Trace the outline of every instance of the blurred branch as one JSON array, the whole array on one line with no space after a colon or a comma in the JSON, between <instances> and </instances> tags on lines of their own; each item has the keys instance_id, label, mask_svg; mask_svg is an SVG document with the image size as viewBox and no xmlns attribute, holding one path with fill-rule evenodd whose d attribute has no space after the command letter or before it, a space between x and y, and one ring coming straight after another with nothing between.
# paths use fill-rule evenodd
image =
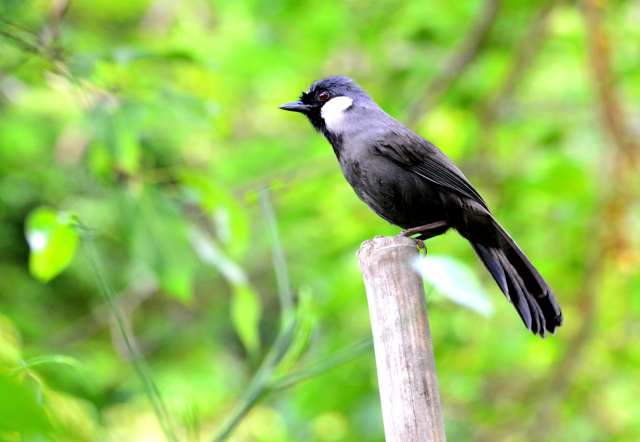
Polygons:
<instances>
[{"instance_id":1,"label":"blurred branch","mask_svg":"<svg viewBox=\"0 0 640 442\"><path fill-rule=\"evenodd\" d=\"M60 25L69 5L69 0L55 0L49 22L39 35L35 32L18 25L0 16L0 36L12 41L15 45L27 54L35 55L47 64L51 72L65 78L76 87L81 102L89 103L91 101L82 97L87 91L82 81L73 74L65 62L62 48L58 45ZM27 61L28 57L22 59L9 68L5 67L3 69L16 69L21 66ZM91 93L97 97L96 92Z\"/></svg>"},{"instance_id":2,"label":"blurred branch","mask_svg":"<svg viewBox=\"0 0 640 442\"><path fill-rule=\"evenodd\" d=\"M449 89L457 80L476 57L486 42L490 31L496 20L501 0L485 0L477 19L464 39L452 55L444 62L444 66L441 70L426 86L423 92L419 94L415 102L409 109L406 120L408 126L415 126L422 117L433 108L435 104Z\"/></svg>"},{"instance_id":3,"label":"blurred branch","mask_svg":"<svg viewBox=\"0 0 640 442\"><path fill-rule=\"evenodd\" d=\"M61 25L70 5L70 0L52 0L51 9L48 22L47 24L40 33L40 41L46 46L50 48L56 47L59 39Z\"/></svg>"},{"instance_id":4,"label":"blurred branch","mask_svg":"<svg viewBox=\"0 0 640 442\"><path fill-rule=\"evenodd\" d=\"M594 79L594 86L599 97L603 124L616 144L614 149L604 151L611 157L609 178L601 196L600 215L594 222L595 237L598 248L585 269L585 279L582 287L578 292L581 296L580 308L583 318L580 328L573 338L564 357L554 372L559 373L550 385L550 390L555 392L566 387L572 377L573 368L579 365L579 356L591 336L599 283L608 260L615 258L625 247L624 214L631 199L627 198L626 179L628 172L632 171L638 150L638 146L629 132L625 124L626 119L614 88L609 49L609 39L602 24L604 6L605 0L584 0L583 10L586 27L586 37Z\"/></svg>"},{"instance_id":5,"label":"blurred branch","mask_svg":"<svg viewBox=\"0 0 640 442\"><path fill-rule=\"evenodd\" d=\"M42 55L42 49L37 40L32 32L4 18L0 17L0 36L12 41L17 46L23 50L38 55Z\"/></svg>"},{"instance_id":6,"label":"blurred branch","mask_svg":"<svg viewBox=\"0 0 640 442\"><path fill-rule=\"evenodd\" d=\"M626 125L626 118L615 87L615 81L611 67L610 42L602 22L603 12L605 8L606 0L584 0L582 7L585 21L587 42L596 92L599 98L599 105L602 119L606 129L622 154L635 163L639 150L638 144Z\"/></svg>"},{"instance_id":7,"label":"blurred branch","mask_svg":"<svg viewBox=\"0 0 640 442\"><path fill-rule=\"evenodd\" d=\"M505 109L512 99L515 92L533 63L548 35L548 22L553 10L563 0L546 0L535 13L530 24L518 42L511 64L501 84L493 95L479 111L480 129L481 133L477 140L478 145L475 153L475 157L471 162L469 169L476 168L483 171L483 175L487 177L496 177L500 175L496 169L496 165L491 162L491 156L484 154L493 142L494 138L493 130L501 115L505 113ZM494 173L486 173L492 169Z\"/></svg>"},{"instance_id":8,"label":"blurred branch","mask_svg":"<svg viewBox=\"0 0 640 442\"><path fill-rule=\"evenodd\" d=\"M49 62L55 67L57 73L61 73L65 71L62 67L61 51L57 46L60 25L68 7L68 0L56 0L53 5L49 20L39 34L2 17L0 17L0 35L11 41L23 51L36 55Z\"/></svg>"},{"instance_id":9,"label":"blurred branch","mask_svg":"<svg viewBox=\"0 0 640 442\"><path fill-rule=\"evenodd\" d=\"M179 9L180 3L172 0L155 0L150 4L141 21L140 26L143 30L160 34L167 32L167 31L176 18Z\"/></svg>"},{"instance_id":10,"label":"blurred branch","mask_svg":"<svg viewBox=\"0 0 640 442\"><path fill-rule=\"evenodd\" d=\"M547 0L543 4L537 11L528 28L518 43L513 60L506 75L504 80L494 95L485 106L481 114L481 127L486 128L494 124L503 106L512 96L517 86L522 80L527 70L531 65L542 46L547 36L549 18L553 10L562 0Z\"/></svg>"},{"instance_id":11,"label":"blurred branch","mask_svg":"<svg viewBox=\"0 0 640 442\"><path fill-rule=\"evenodd\" d=\"M632 199L628 178L635 170L638 147L625 125L626 119L614 88L609 51L609 39L602 24L602 18L605 0L584 0L583 5L587 44L597 97L604 126L614 143L614 148L603 150L607 157L601 170L608 173L600 178L604 181L600 197L600 203L596 209L597 216L593 220L592 234L594 250L586 262L583 282L574 295L580 299L578 307L581 321L577 331L569 338L563 354L547 372L552 378L545 377L519 394L534 409L540 410L539 417L523 430L519 417L499 432L505 437L521 430L533 440L546 440L548 436L547 429L553 427L558 414L556 407L564 398L576 379L575 371L582 365L586 349L594 334L599 294L605 267L626 249L625 215ZM497 436L493 431L486 439L495 440Z\"/></svg>"}]
</instances>

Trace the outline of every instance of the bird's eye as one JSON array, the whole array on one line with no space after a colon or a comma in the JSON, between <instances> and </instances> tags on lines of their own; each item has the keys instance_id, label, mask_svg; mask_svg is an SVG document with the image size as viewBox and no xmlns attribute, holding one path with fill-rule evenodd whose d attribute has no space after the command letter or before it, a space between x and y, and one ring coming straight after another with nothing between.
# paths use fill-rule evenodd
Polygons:
<instances>
[{"instance_id":1,"label":"bird's eye","mask_svg":"<svg viewBox=\"0 0 640 442\"><path fill-rule=\"evenodd\" d=\"M317 99L321 102L325 102L329 100L331 96L330 93L326 91L323 91L318 94Z\"/></svg>"}]
</instances>

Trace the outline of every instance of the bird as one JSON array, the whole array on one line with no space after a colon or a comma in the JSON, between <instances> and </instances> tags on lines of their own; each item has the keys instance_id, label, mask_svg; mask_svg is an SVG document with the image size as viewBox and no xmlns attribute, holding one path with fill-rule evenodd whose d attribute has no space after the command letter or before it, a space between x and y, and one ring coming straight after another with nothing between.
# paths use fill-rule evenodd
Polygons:
<instances>
[{"instance_id":1,"label":"bird","mask_svg":"<svg viewBox=\"0 0 640 442\"><path fill-rule=\"evenodd\" d=\"M389 115L353 80L345 76L331 76L312 83L307 91L302 92L298 100L281 105L279 109L304 114L315 129L324 135L331 145L346 179L360 199L382 218L402 229L401 234L423 241L453 229L466 239L508 300L512 303L525 326L533 333L542 337L555 331L564 321L558 301L549 286L524 253L492 214L486 202L461 171L439 148Z\"/></svg>"}]
</instances>

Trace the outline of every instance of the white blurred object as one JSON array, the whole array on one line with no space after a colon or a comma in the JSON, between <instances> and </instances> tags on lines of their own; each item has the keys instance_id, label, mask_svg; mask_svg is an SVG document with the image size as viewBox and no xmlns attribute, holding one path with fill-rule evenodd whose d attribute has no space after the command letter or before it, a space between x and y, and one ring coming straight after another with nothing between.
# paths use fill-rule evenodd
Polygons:
<instances>
[{"instance_id":1,"label":"white blurred object","mask_svg":"<svg viewBox=\"0 0 640 442\"><path fill-rule=\"evenodd\" d=\"M485 316L490 316L493 312L493 306L489 300L477 277L471 269L465 264L455 259L444 256L432 255L424 257L420 256L414 260L413 265L422 276L424 281L432 285L439 292L456 303L460 304L473 310Z\"/></svg>"}]
</instances>

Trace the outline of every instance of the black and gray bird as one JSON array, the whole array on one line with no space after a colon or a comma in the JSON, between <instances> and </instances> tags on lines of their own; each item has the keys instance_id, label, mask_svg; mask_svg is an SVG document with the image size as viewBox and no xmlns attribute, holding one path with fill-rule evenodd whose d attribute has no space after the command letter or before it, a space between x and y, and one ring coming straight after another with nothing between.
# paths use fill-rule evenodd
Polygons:
<instances>
[{"instance_id":1,"label":"black and gray bird","mask_svg":"<svg viewBox=\"0 0 640 442\"><path fill-rule=\"evenodd\" d=\"M445 233L448 229L453 228L466 238L508 299L512 302L527 328L543 337L547 331L552 333L562 322L562 314L558 302L546 282L509 235L494 218L484 200L463 174L441 150L403 125L383 111L354 80L341 76L335 76L314 82L307 92L301 93L300 100L282 105L281 109L305 114L317 131L322 132L331 144L345 177L360 198L382 218L404 229L404 235L414 235L423 240Z\"/></svg>"}]
</instances>

